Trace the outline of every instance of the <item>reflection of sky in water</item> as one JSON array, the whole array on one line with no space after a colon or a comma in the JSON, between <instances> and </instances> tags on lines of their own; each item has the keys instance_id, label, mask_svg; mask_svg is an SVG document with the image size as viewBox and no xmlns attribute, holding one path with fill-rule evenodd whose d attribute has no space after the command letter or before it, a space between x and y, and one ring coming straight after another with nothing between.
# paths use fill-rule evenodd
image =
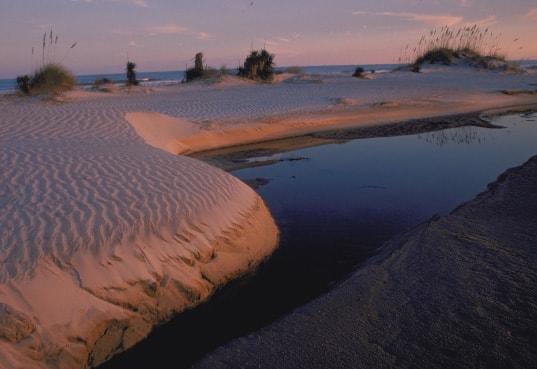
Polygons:
<instances>
[{"instance_id":1,"label":"reflection of sky in water","mask_svg":"<svg viewBox=\"0 0 537 369\"><path fill-rule=\"evenodd\" d=\"M424 134L409 136L354 140L347 143L322 146L287 153L283 157L308 157L308 161L280 162L269 166L245 169L233 173L242 179L265 177L271 179L270 183L259 190L276 217L289 218L289 214L296 212L314 214L337 214L344 216L400 218L404 224L413 225L437 213L446 213L461 203L471 199L508 168L522 164L531 156L537 153L537 124L531 121L536 117L512 115L495 118L494 123L507 128L501 129L491 129L472 127L465 127Z\"/></svg>"},{"instance_id":2,"label":"reflection of sky in water","mask_svg":"<svg viewBox=\"0 0 537 369\"><path fill-rule=\"evenodd\" d=\"M358 140L344 144L323 146L283 154L278 159L308 157L312 160L279 162L274 165L236 171L236 175L244 179L267 177L273 180L258 190L267 202L281 230L280 246L267 262L252 276L218 293L208 304L180 315L174 322L158 329L152 336L120 359L113 360L106 368L146 367L185 368L214 348L244 334L257 330L325 292L375 252L378 247L395 235L436 213L449 211L462 202L472 198L506 169L521 164L537 151L537 123L525 122L516 116L496 120L509 128L500 130L465 128L418 136ZM176 353L183 347L190 347L186 352Z\"/></svg>"}]
</instances>

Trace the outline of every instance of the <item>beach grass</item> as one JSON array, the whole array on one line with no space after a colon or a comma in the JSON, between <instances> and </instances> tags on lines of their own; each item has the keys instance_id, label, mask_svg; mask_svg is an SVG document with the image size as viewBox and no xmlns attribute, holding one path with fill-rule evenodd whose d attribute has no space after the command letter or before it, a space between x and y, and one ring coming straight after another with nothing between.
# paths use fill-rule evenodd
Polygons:
<instances>
[{"instance_id":1,"label":"beach grass","mask_svg":"<svg viewBox=\"0 0 537 369\"><path fill-rule=\"evenodd\" d=\"M502 53L502 48L500 44L500 37L487 28L482 28L477 25L454 28L446 26L434 29L421 36L416 46L412 47L408 45L404 48L398 62L410 65L411 69L418 73L424 64L430 64L451 65L463 60L469 65L484 69L518 70L517 66L513 63L507 61L507 56Z\"/></svg>"},{"instance_id":2,"label":"beach grass","mask_svg":"<svg viewBox=\"0 0 537 369\"><path fill-rule=\"evenodd\" d=\"M17 77L17 84L20 92L27 95L56 95L66 91L72 90L75 86L76 82L74 75L62 65L53 63L45 65L37 70L32 76L26 75Z\"/></svg>"}]
</instances>

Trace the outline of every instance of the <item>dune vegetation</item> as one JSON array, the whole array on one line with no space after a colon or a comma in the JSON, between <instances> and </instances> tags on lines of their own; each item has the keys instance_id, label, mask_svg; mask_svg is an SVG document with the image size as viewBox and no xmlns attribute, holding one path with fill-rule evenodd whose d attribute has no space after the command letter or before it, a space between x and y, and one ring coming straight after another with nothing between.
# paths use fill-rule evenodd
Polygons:
<instances>
[{"instance_id":1,"label":"dune vegetation","mask_svg":"<svg viewBox=\"0 0 537 369\"><path fill-rule=\"evenodd\" d=\"M227 66L223 65L219 70L209 67L205 64L204 57L203 53L200 52L195 55L194 62L194 67L186 69L185 74L185 82L191 82L197 80L205 79L218 78L228 74Z\"/></svg>"},{"instance_id":2,"label":"dune vegetation","mask_svg":"<svg viewBox=\"0 0 537 369\"><path fill-rule=\"evenodd\" d=\"M50 63L43 66L36 71L31 75L26 75L17 77L17 85L20 92L27 95L54 95L74 89L76 82L75 78L71 72L61 65L59 64Z\"/></svg>"},{"instance_id":3,"label":"dune vegetation","mask_svg":"<svg viewBox=\"0 0 537 369\"><path fill-rule=\"evenodd\" d=\"M412 71L419 72L422 66L427 64L450 65L464 65L484 69L508 71L516 71L520 69L517 64L507 61L500 45L500 38L487 28L484 29L476 25L457 28L453 28L446 26L432 30L421 36L416 46L412 47L408 45L404 48L398 62L409 65Z\"/></svg>"},{"instance_id":4,"label":"dune vegetation","mask_svg":"<svg viewBox=\"0 0 537 369\"><path fill-rule=\"evenodd\" d=\"M274 54L269 53L265 48L261 50L253 50L247 57L245 61L243 66L239 68L239 75L249 79L256 80L269 81L273 79L274 75L274 65L275 67L274 58L275 58Z\"/></svg>"},{"instance_id":5,"label":"dune vegetation","mask_svg":"<svg viewBox=\"0 0 537 369\"><path fill-rule=\"evenodd\" d=\"M127 86L137 86L139 83L137 79L136 72L136 65L134 62L128 61L126 67L126 71L127 83L126 81Z\"/></svg>"},{"instance_id":6,"label":"dune vegetation","mask_svg":"<svg viewBox=\"0 0 537 369\"><path fill-rule=\"evenodd\" d=\"M73 89L76 83L75 77L62 63L68 56L71 50L77 46L76 42L70 45L65 51L62 58L58 62L59 43L60 37L51 30L43 34L41 50L41 60L39 64L42 65L30 75L21 75L16 78L17 90L24 95L55 95ZM37 54L36 49L32 46L31 51L32 59L39 58Z\"/></svg>"}]
</instances>

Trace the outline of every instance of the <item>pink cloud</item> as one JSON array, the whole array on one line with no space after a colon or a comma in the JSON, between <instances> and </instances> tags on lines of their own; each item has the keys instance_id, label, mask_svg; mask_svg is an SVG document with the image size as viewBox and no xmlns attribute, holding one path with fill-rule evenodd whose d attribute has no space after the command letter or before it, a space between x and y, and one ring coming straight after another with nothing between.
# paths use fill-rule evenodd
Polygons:
<instances>
[{"instance_id":1,"label":"pink cloud","mask_svg":"<svg viewBox=\"0 0 537 369\"><path fill-rule=\"evenodd\" d=\"M356 15L369 15L378 16L395 17L417 22L424 23L428 25L435 26L443 26L441 25L453 26L462 22L465 19L461 16L456 16L448 14L426 14L406 12L374 12L360 11L356 11L351 14Z\"/></svg>"}]
</instances>

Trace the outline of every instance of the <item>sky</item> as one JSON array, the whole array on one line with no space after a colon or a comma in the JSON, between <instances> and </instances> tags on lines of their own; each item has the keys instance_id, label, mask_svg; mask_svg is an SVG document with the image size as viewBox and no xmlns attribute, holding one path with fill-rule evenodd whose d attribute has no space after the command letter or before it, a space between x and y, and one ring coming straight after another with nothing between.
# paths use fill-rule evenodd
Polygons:
<instances>
[{"instance_id":1,"label":"sky","mask_svg":"<svg viewBox=\"0 0 537 369\"><path fill-rule=\"evenodd\" d=\"M41 64L43 35L52 28L59 41L46 52L49 61L61 62L77 74L91 74L122 71L128 58L136 62L140 71L158 71L184 69L198 50L203 52L209 65L235 67L242 61L250 49L265 47L276 55L276 63L281 66L342 64L351 65L396 62L404 45L416 43L421 34L435 27L446 25L458 27L476 23L491 30L500 37L501 52L513 59L537 59L537 0L310 0L198 0L188 1L166 0L0 0L0 78L9 78L32 71Z\"/></svg>"}]
</instances>

